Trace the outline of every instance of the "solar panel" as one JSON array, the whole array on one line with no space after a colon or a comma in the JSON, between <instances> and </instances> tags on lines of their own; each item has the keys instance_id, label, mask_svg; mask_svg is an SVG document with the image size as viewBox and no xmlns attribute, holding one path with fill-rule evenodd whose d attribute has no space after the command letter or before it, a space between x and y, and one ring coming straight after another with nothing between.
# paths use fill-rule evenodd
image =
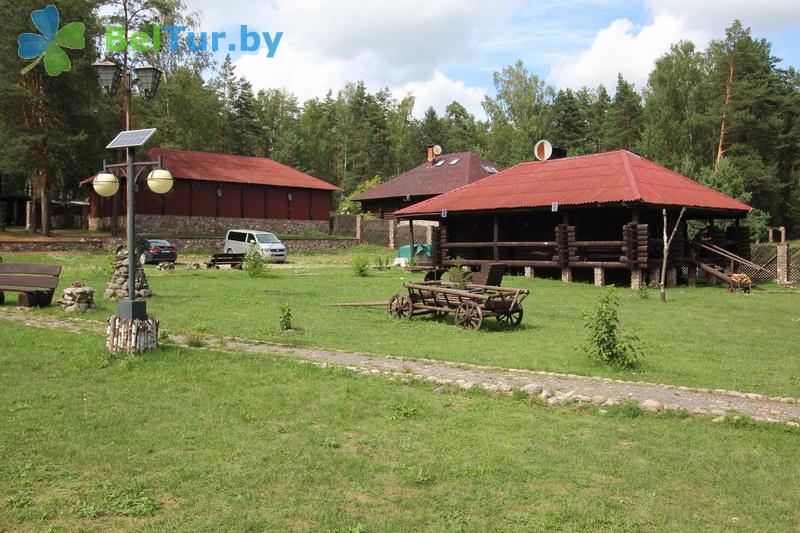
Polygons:
<instances>
[{"instance_id":1,"label":"solar panel","mask_svg":"<svg viewBox=\"0 0 800 533\"><path fill-rule=\"evenodd\" d=\"M152 135L156 132L156 128L151 128L147 129L124 131L120 132L106 147L106 149L136 147L141 146L147 142Z\"/></svg>"}]
</instances>

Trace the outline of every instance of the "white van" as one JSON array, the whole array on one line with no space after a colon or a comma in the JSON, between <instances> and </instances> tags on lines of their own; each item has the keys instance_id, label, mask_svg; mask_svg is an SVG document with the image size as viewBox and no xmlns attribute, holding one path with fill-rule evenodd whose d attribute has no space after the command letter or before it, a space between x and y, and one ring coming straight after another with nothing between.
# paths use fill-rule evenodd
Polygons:
<instances>
[{"instance_id":1,"label":"white van","mask_svg":"<svg viewBox=\"0 0 800 533\"><path fill-rule=\"evenodd\" d=\"M255 230L239 229L228 231L224 242L223 250L227 253L246 253L253 246L257 246L263 257L273 262L283 263L286 259L286 249L282 242L272 233Z\"/></svg>"}]
</instances>

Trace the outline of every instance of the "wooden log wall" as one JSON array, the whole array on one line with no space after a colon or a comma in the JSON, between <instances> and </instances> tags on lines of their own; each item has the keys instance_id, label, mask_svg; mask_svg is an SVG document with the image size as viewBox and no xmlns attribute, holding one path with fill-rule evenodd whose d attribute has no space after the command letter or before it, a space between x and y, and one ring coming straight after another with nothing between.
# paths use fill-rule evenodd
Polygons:
<instances>
[{"instance_id":1,"label":"wooden log wall","mask_svg":"<svg viewBox=\"0 0 800 533\"><path fill-rule=\"evenodd\" d=\"M649 226L645 224L630 223L623 226L623 239L624 243L622 249L623 256L621 260L631 268L637 267L641 269L647 269L648 265L648 252Z\"/></svg>"},{"instance_id":2,"label":"wooden log wall","mask_svg":"<svg viewBox=\"0 0 800 533\"><path fill-rule=\"evenodd\" d=\"M557 246L556 253L553 259L558 262L560 267L564 268L568 267L570 262L578 262L576 239L576 227L565 224L558 224L555 229Z\"/></svg>"}]
</instances>

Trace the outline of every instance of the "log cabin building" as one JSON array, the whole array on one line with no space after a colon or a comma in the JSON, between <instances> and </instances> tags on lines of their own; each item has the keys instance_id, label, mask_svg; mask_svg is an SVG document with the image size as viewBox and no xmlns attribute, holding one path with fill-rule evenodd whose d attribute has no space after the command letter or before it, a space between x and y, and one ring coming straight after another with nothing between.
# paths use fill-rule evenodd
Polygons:
<instances>
[{"instance_id":1,"label":"log cabin building","mask_svg":"<svg viewBox=\"0 0 800 533\"><path fill-rule=\"evenodd\" d=\"M749 230L738 222L751 211L751 207L628 151L622 150L590 155L523 163L477 182L400 210L395 215L404 220L436 220L440 226L434 230L433 257L435 267L445 268L453 264L454 258L461 257L466 265L477 266L487 262L503 262L510 268L569 280L582 279L604 285L606 281L639 287L649 275L650 283L659 278L663 255L663 209L668 213L667 228L671 232L682 208L687 207L668 254L667 281L672 285L681 277L691 284L696 281L698 272L704 272L710 283L725 279L750 259ZM688 238L688 220L702 221L705 227L691 243ZM725 230L718 229L714 222L722 219L735 221Z\"/></svg>"},{"instance_id":2,"label":"log cabin building","mask_svg":"<svg viewBox=\"0 0 800 533\"><path fill-rule=\"evenodd\" d=\"M432 145L428 149L428 158L426 162L408 171L396 176L369 190L354 196L353 200L360 202L363 212L368 212L382 219L390 219L394 217L394 212L405 207L480 180L496 173L503 169L493 163L471 152L459 152L434 156Z\"/></svg>"},{"instance_id":3,"label":"log cabin building","mask_svg":"<svg viewBox=\"0 0 800 533\"><path fill-rule=\"evenodd\" d=\"M154 161L161 157L165 168L172 173L174 180L173 191L163 196L151 192L143 183L145 175L141 176L136 199L136 222L138 232L154 234L199 233L218 233L234 227L241 227L285 233L297 233L311 230L328 232L332 204L332 194L340 189L334 185L267 158L240 156L203 152L153 148L147 151L148 160ZM89 227L95 231L110 228L113 198L102 198L92 190L90 194ZM119 226L124 228L126 203L124 180L122 176L118 195L121 202ZM81 183L90 185L93 177Z\"/></svg>"}]
</instances>

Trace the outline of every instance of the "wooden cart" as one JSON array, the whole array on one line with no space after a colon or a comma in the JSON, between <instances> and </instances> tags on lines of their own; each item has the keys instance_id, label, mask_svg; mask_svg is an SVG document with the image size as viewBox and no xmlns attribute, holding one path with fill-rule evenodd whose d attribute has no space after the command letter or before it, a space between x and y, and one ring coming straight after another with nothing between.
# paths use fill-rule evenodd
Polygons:
<instances>
[{"instance_id":1,"label":"wooden cart","mask_svg":"<svg viewBox=\"0 0 800 533\"><path fill-rule=\"evenodd\" d=\"M523 316L522 302L529 294L529 290L486 285L468 284L466 289L460 289L455 284L439 280L416 283L407 282L403 285L408 291L408 295L396 294L390 299L388 307L389 315L396 318L409 319L413 316L437 313L437 314L454 313L454 323L459 327L476 330L480 329L486 317L494 317L499 323L515 327L520 324Z\"/></svg>"}]
</instances>

